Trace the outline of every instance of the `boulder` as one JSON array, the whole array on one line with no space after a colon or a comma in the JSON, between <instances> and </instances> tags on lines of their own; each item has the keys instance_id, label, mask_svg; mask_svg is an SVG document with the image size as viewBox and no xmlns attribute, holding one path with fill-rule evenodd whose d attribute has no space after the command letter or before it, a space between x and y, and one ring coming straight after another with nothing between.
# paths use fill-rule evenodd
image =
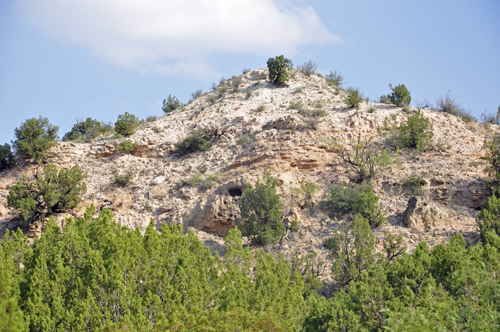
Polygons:
<instances>
[{"instance_id":1,"label":"boulder","mask_svg":"<svg viewBox=\"0 0 500 332\"><path fill-rule=\"evenodd\" d=\"M415 230L422 231L438 228L448 228L450 221L450 216L443 206L433 201L420 197L411 197L408 202L403 218L404 223L409 227Z\"/></svg>"}]
</instances>

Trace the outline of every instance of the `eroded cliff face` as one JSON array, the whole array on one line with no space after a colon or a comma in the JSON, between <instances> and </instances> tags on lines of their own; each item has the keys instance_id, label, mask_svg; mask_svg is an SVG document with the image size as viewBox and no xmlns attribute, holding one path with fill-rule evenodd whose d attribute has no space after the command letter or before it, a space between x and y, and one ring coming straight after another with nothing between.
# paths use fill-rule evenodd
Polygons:
<instances>
[{"instance_id":1,"label":"eroded cliff face","mask_svg":"<svg viewBox=\"0 0 500 332\"><path fill-rule=\"evenodd\" d=\"M390 126L402 124L416 109L406 112L394 106L364 102L358 110L346 108L345 93L329 86L324 78L315 75L308 77L296 73L287 86L277 87L266 81L267 70L261 69L242 75L243 83L237 91L230 89L223 98L212 91L192 101L181 109L148 124L126 140L134 143L133 150L122 154L115 148L125 140L102 139L89 143L58 143L51 161L59 167L70 167L77 164L89 176L86 180L88 189L80 209L73 213L79 217L93 203L97 209L109 208L116 214L116 221L128 227L144 230L151 221L159 227L162 223L181 224L184 230L192 229L212 250L223 252L223 238L240 216L239 205L245 186L255 184L266 169L279 180L278 192L284 207L283 220L286 225L293 219L298 219L300 230L296 233L288 233L281 242L265 247L270 252L292 254L295 250L318 253L318 259L326 259L325 239L350 222L350 215L340 219L331 218L321 204L331 183L348 183L354 179L352 172L339 158L339 146L354 141L358 136L385 144ZM382 169L373 181L373 186L385 210L388 222L373 231L378 239L382 240L385 230L403 235L409 250L413 250L418 242L425 240L432 246L449 239L451 235L461 231L471 244L478 240L475 219L487 196L480 179L485 179L483 141L499 130L497 126L486 127L475 123L467 124L455 116L427 110L420 110L433 124L435 149L426 152L402 151L393 164ZM15 217L15 212L7 208L6 199L9 189L23 173L31 173L35 166L24 162L19 168L0 174L0 237L7 228L14 229L21 224ZM209 150L179 157L174 154L176 144L193 130L205 127L216 128L221 135ZM408 189L401 185L402 179L412 175L423 176L424 199L409 202ZM122 189L113 184L114 176L129 170L134 172L133 185ZM315 183L320 188L307 199L297 189L304 183ZM31 237L41 236L42 224L26 230ZM316 116L314 110L324 110L327 116ZM240 144L242 135L248 137L246 144ZM209 101L210 96L216 98L214 103Z\"/></svg>"}]
</instances>

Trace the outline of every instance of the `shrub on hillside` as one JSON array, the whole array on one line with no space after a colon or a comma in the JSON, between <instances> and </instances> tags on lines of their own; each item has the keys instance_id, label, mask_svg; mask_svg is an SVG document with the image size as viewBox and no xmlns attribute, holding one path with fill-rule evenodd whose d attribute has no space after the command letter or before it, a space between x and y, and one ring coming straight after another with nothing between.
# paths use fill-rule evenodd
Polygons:
<instances>
[{"instance_id":1,"label":"shrub on hillside","mask_svg":"<svg viewBox=\"0 0 500 332\"><path fill-rule=\"evenodd\" d=\"M449 92L445 97L441 96L436 100L436 106L434 110L443 112L457 116L461 118L465 122L477 121L476 118L467 111L461 107L461 105L456 102L454 97L452 99Z\"/></svg>"},{"instance_id":2,"label":"shrub on hillside","mask_svg":"<svg viewBox=\"0 0 500 332\"><path fill-rule=\"evenodd\" d=\"M121 153L125 153L133 151L135 144L132 142L128 140L126 140L120 144L116 145L116 151L120 152Z\"/></svg>"},{"instance_id":3,"label":"shrub on hillside","mask_svg":"<svg viewBox=\"0 0 500 332\"><path fill-rule=\"evenodd\" d=\"M243 226L248 236L256 243L264 245L275 241L286 233L286 229L281 221L282 205L279 200L279 196L276 192L276 187L278 184L278 180L272 176L266 171L264 175L264 182L257 181L254 189L249 185L245 188L240 207Z\"/></svg>"},{"instance_id":4,"label":"shrub on hillside","mask_svg":"<svg viewBox=\"0 0 500 332\"><path fill-rule=\"evenodd\" d=\"M306 76L310 76L316 73L318 65L310 60L302 65L301 65L297 68L300 72Z\"/></svg>"},{"instance_id":5,"label":"shrub on hillside","mask_svg":"<svg viewBox=\"0 0 500 332\"><path fill-rule=\"evenodd\" d=\"M69 141L78 139L83 136L87 140L91 140L106 132L107 128L100 122L90 117L84 120L82 119L76 121L72 128L70 132L66 133L63 137L63 141Z\"/></svg>"},{"instance_id":6,"label":"shrub on hillside","mask_svg":"<svg viewBox=\"0 0 500 332\"><path fill-rule=\"evenodd\" d=\"M412 149L424 150L432 145L432 139L434 135L432 131L432 125L428 119L420 112L408 117L407 122L403 124L395 131L390 143L393 147L398 148L402 147Z\"/></svg>"},{"instance_id":7,"label":"shrub on hillside","mask_svg":"<svg viewBox=\"0 0 500 332\"><path fill-rule=\"evenodd\" d=\"M489 164L486 168L488 175L488 179L486 185L491 189L493 193L498 194L500 186L500 136L496 134L489 143L486 139L482 148L486 150L485 157Z\"/></svg>"},{"instance_id":8,"label":"shrub on hillside","mask_svg":"<svg viewBox=\"0 0 500 332\"><path fill-rule=\"evenodd\" d=\"M165 113L167 113L171 112L176 109L180 108L181 105L179 101L175 96L173 98L170 94L167 99L166 101L164 98L162 109Z\"/></svg>"},{"instance_id":9,"label":"shrub on hillside","mask_svg":"<svg viewBox=\"0 0 500 332\"><path fill-rule=\"evenodd\" d=\"M16 139L13 143L13 147L16 153L26 159L30 159L32 158L35 163L42 163L45 159L49 150L55 145L58 138L57 132L58 134L59 127L49 123L49 119L40 116L39 118L32 118L25 121L19 128L15 128L15 135Z\"/></svg>"},{"instance_id":10,"label":"shrub on hillside","mask_svg":"<svg viewBox=\"0 0 500 332\"><path fill-rule=\"evenodd\" d=\"M236 76L232 78L231 83L231 87L236 91L237 91L239 87L243 82L241 77L240 76Z\"/></svg>"},{"instance_id":11,"label":"shrub on hillside","mask_svg":"<svg viewBox=\"0 0 500 332\"><path fill-rule=\"evenodd\" d=\"M2 147L0 144L0 171L2 171L14 167L16 163L12 152L11 150L11 146L7 143L5 143Z\"/></svg>"},{"instance_id":12,"label":"shrub on hillside","mask_svg":"<svg viewBox=\"0 0 500 332\"><path fill-rule=\"evenodd\" d=\"M360 134L356 141L355 141L349 145L341 147L339 155L344 163L355 171L357 176L356 182L361 183L365 181L371 181L372 178L376 176L380 168L391 163L392 159L387 151L383 149L377 144L368 139L362 140Z\"/></svg>"},{"instance_id":13,"label":"shrub on hillside","mask_svg":"<svg viewBox=\"0 0 500 332\"><path fill-rule=\"evenodd\" d=\"M70 169L64 167L58 172L56 166L52 164L45 166L43 174L36 174L33 178L29 178L23 175L17 183L11 188L7 198L8 202L8 206L14 208L19 211L21 216L24 221L29 222L36 220L42 220L54 213L67 212L75 208L81 201L81 196L85 194L87 189L85 182L82 180L86 177L77 165Z\"/></svg>"},{"instance_id":14,"label":"shrub on hillside","mask_svg":"<svg viewBox=\"0 0 500 332\"><path fill-rule=\"evenodd\" d=\"M176 149L176 155L182 156L198 151L205 151L209 149L212 145L213 136L210 134L209 130L205 129L198 130L193 130L190 135L185 138L177 144Z\"/></svg>"},{"instance_id":15,"label":"shrub on hillside","mask_svg":"<svg viewBox=\"0 0 500 332\"><path fill-rule=\"evenodd\" d=\"M118 119L115 124L115 129L116 133L117 133L124 136L129 136L135 133L135 131L138 125L138 122L135 115L125 112L125 114L121 115L118 116Z\"/></svg>"},{"instance_id":16,"label":"shrub on hillside","mask_svg":"<svg viewBox=\"0 0 500 332\"><path fill-rule=\"evenodd\" d=\"M484 244L491 242L495 242L495 238L499 240L498 236L500 236L500 200L494 195L492 195L485 204L479 213L477 219L477 224L479 228L480 232L481 239Z\"/></svg>"},{"instance_id":17,"label":"shrub on hillside","mask_svg":"<svg viewBox=\"0 0 500 332\"><path fill-rule=\"evenodd\" d=\"M369 221L357 213L351 226L340 231L337 231L330 241L330 256L333 260L332 265L332 275L337 284L337 288L343 288L352 281L358 279L362 272L366 270L370 265L374 263L374 258L373 254L375 247L376 239L370 228Z\"/></svg>"},{"instance_id":18,"label":"shrub on hillside","mask_svg":"<svg viewBox=\"0 0 500 332\"><path fill-rule=\"evenodd\" d=\"M203 90L201 89L196 90L195 92L191 93L192 100L196 99L197 98L202 96L203 94Z\"/></svg>"},{"instance_id":19,"label":"shrub on hillside","mask_svg":"<svg viewBox=\"0 0 500 332\"><path fill-rule=\"evenodd\" d=\"M396 105L400 107L407 105L410 105L411 101L411 97L410 92L406 87L404 84L398 85L395 87L392 86L392 84L389 84L389 88L393 91L392 92L389 96L388 94L387 97L391 103Z\"/></svg>"},{"instance_id":20,"label":"shrub on hillside","mask_svg":"<svg viewBox=\"0 0 500 332\"><path fill-rule=\"evenodd\" d=\"M132 178L135 176L135 172L131 170L127 170L121 174L115 174L113 183L121 187L126 187L132 184L133 184Z\"/></svg>"},{"instance_id":21,"label":"shrub on hillside","mask_svg":"<svg viewBox=\"0 0 500 332\"><path fill-rule=\"evenodd\" d=\"M412 174L412 175L402 179L401 184L402 186L408 188L407 195L415 196L419 196L423 194L423 177L422 175L420 176Z\"/></svg>"},{"instance_id":22,"label":"shrub on hillside","mask_svg":"<svg viewBox=\"0 0 500 332\"><path fill-rule=\"evenodd\" d=\"M329 71L331 72L325 76L326 79L328 84L331 86L336 87L341 87L344 82L344 77L339 73L336 72L338 71L333 72Z\"/></svg>"},{"instance_id":23,"label":"shrub on hillside","mask_svg":"<svg viewBox=\"0 0 500 332\"><path fill-rule=\"evenodd\" d=\"M352 90L354 91L350 92L347 98L346 103L347 103L349 107L358 109L360 105L361 102L363 102L363 97L358 90Z\"/></svg>"},{"instance_id":24,"label":"shrub on hillside","mask_svg":"<svg viewBox=\"0 0 500 332\"><path fill-rule=\"evenodd\" d=\"M332 184L327 192L326 205L333 216L341 216L351 212L354 215L359 214L364 218L366 218L372 227L377 227L386 221L383 211L382 204L378 204L379 198L373 191L372 187L366 183L357 185L352 185Z\"/></svg>"},{"instance_id":25,"label":"shrub on hillside","mask_svg":"<svg viewBox=\"0 0 500 332\"><path fill-rule=\"evenodd\" d=\"M267 62L269 73L269 80L275 84L283 84L289 80L289 71L293 66L293 62L282 55L281 56L277 56L273 59L274 58L269 58Z\"/></svg>"}]
</instances>

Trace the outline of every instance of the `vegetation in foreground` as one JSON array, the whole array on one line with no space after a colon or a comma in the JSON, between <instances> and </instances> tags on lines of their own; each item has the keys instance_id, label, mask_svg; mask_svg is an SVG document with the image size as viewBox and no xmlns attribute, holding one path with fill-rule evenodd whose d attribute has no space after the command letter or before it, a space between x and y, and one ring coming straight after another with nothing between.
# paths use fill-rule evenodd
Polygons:
<instances>
[{"instance_id":1,"label":"vegetation in foreground","mask_svg":"<svg viewBox=\"0 0 500 332\"><path fill-rule=\"evenodd\" d=\"M484 244L467 248L462 235L455 235L450 243L437 245L431 252L426 243L421 243L412 255L399 248L397 238L386 236L384 254L374 255L372 250L375 241L367 221L358 215L350 228L338 234L331 247L334 265L332 272L338 288L331 298L318 297L315 291L320 285L306 259L287 259L243 248L239 230L233 229L226 238L224 257L214 256L193 233L183 234L179 227L163 225L158 233L151 223L144 235L138 230L130 230L115 223L110 210L104 210L98 215L90 208L83 219L68 220L62 232L51 218L45 231L31 248L21 230L6 236L0 248L0 329L14 331L46 331L55 330L82 331L109 331L122 330L145 331L378 331L469 331L498 330L500 326L499 276L500 272L500 238L486 216L482 230L486 235ZM498 217L498 200L492 202L494 213Z\"/></svg>"}]
</instances>

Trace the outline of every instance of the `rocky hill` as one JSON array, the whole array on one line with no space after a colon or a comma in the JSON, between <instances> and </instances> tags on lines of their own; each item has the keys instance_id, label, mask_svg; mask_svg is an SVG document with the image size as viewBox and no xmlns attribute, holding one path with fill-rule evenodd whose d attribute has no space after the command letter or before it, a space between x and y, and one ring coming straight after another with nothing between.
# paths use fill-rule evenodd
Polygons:
<instances>
[{"instance_id":1,"label":"rocky hill","mask_svg":"<svg viewBox=\"0 0 500 332\"><path fill-rule=\"evenodd\" d=\"M289 255L298 250L302 253L318 253L317 260L326 262L323 268L329 270L325 240L352 220L352 216L332 218L323 204L327 190L332 183L348 183L354 180L352 170L338 157L341 146L348 146L359 137L385 144L390 127L405 122L408 116L420 110L433 124L434 148L425 152L402 150L392 164L382 168L372 185L384 208L387 222L372 231L379 240L379 247L386 231L402 235L410 252L421 241L427 241L431 247L446 241L457 232L462 233L470 245L479 241L475 222L478 210L487 197L481 181L486 177L483 142L498 131L498 126L463 122L460 118L446 113L414 108L404 110L392 105L363 102L359 109L348 108L345 102L346 92L328 84L323 77L316 75L306 76L297 71L286 86L276 86L267 81L267 69L260 69L241 75L242 83L236 90L231 88L221 97L217 91L209 92L144 127L127 139L102 138L88 143L59 142L53 150L54 156L50 161L60 167L78 166L89 175L86 181L88 190L77 216L93 203L97 209L110 208L115 214L115 220L125 226L144 230L152 219L158 227L163 223L180 224L186 232L190 228L213 251L224 252L223 238L239 216L239 204L245 185L256 183L266 169L279 180L278 192L284 207L283 222L287 227L294 218L300 223L298 232L288 231L282 241L264 247L267 252ZM20 175L33 173L35 166L25 163L14 169L0 174L0 237L9 229L16 229L20 224L13 211L7 208L6 199L10 186L16 183ZM209 127L217 138L210 149L180 157L174 154L176 144L194 130ZM413 175L422 177L423 195L411 199L409 188L402 185L402 180ZM131 174L133 184L122 188L114 183L114 175ZM45 225L37 223L25 230L30 238L39 236ZM127 140L133 143L132 150L123 152L116 148ZM300 187L316 183L317 188L306 195ZM56 218L62 224L67 215ZM230 85L232 79L222 83Z\"/></svg>"}]
</instances>

